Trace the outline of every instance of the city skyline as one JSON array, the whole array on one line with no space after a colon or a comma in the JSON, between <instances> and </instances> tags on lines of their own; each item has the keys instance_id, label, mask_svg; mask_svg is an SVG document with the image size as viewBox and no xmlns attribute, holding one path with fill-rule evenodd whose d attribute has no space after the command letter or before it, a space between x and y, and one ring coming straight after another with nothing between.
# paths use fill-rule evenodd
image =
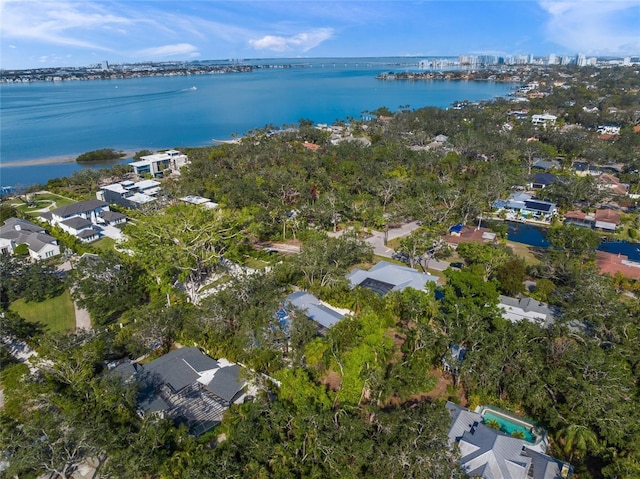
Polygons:
<instances>
[{"instance_id":1,"label":"city skyline","mask_svg":"<svg viewBox=\"0 0 640 479\"><path fill-rule=\"evenodd\" d=\"M100 63L105 60L114 63L209 60L233 58L303 58L318 57L427 56L488 55L535 55L637 56L640 51L640 35L636 32L640 21L640 0L570 2L546 0L509 2L505 1L430 1L420 2L398 1L375 2L259 1L123 1L119 2L33 1L0 0L1 27L0 32L1 55L0 68L9 69L78 66Z\"/></svg>"}]
</instances>

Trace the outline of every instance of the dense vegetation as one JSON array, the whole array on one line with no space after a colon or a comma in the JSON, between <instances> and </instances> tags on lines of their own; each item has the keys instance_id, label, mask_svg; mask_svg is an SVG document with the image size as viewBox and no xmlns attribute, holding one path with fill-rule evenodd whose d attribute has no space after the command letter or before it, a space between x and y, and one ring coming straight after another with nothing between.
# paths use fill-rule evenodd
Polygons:
<instances>
[{"instance_id":1,"label":"dense vegetation","mask_svg":"<svg viewBox=\"0 0 640 479\"><path fill-rule=\"evenodd\" d=\"M81 154L76 158L76 162L81 163L96 163L116 160L124 157L125 153L116 151L113 149L102 149L86 152Z\"/></svg>"},{"instance_id":2,"label":"dense vegetation","mask_svg":"<svg viewBox=\"0 0 640 479\"><path fill-rule=\"evenodd\" d=\"M166 179L162 186L169 197L196 194L214 199L222 208L212 211L179 204L151 212L130 212L126 243L112 253L82 259L68 280L79 302L89 309L95 330L68 335L47 334L13 314L4 314L2 327L39 350L38 372L31 375L24 364L3 364L4 407L1 414L0 443L11 459L8 473L31 478L44 471L64 478L89 457L101 463L100 477L461 477L446 438L449 421L442 401L498 405L534 418L550 432L550 453L572 463L581 477L640 477L640 419L635 406L640 398L639 283L619 277L601 276L594 263L595 232L553 224L548 235L554 247L522 259L506 243L460 245L456 254L465 267L445 271L443 285L423 292L408 289L381 297L365 289L350 290L344 274L351 268L377 262L364 239L370 230L383 231L411 218L422 222L422 227L397 245L417 266L428 270L430 260L452 254L440 236L454 222L473 223L485 216L493 201L526 182L535 158L562 159L557 173L567 183L540 193L567 209L613 200L627 206L630 219L638 216L629 198L607 198L588 180L577 179L569 169L572 159L624 163L623 180L638 188L640 134L633 133L634 113L640 109L637 73L631 69L584 69L570 71L550 70L531 74L549 94L529 102L529 113L552 111L560 117L556 128L536 129L526 121L504 128L513 105L504 99L456 110L426 108L344 125L353 136L369 138L371 146L348 140L333 145L328 134L302 120L296 129L264 128L235 144L188 150L191 162L178 179ZM254 400L230 409L221 427L196 440L170 422L138 417L135 410L135 384L124 384L104 372L107 360L168 352L175 343L200 346L211 355L245 363L264 388ZM286 293L301 288L353 313L321 336L302 312L293 312L289 331L284 331L274 315ZM514 324L504 319L497 307L499 294L526 293L562 309L562 314L549 329L525 321ZM53 275L33 273L24 263L3 262L3 309L36 286L35 302L58 292L59 284ZM100 174L84 173L50 182L48 188L82 197L96 187ZM442 377L441 360L452 344L464 345L468 353L442 391L433 390ZM279 241L302 245L300 255L282 256L264 252L261 243ZM593 127L614 122L623 126L616 142L601 141ZM238 273L236 267L257 259L269 261L271 268L249 274ZM351 230L338 237L328 237L326 231ZM306 140L321 146L315 151L303 147ZM436 135L447 135L448 141L432 143ZM264 379L263 373L279 381L279 387ZM536 286L524 289L525 278ZM500 236L504 226L492 225Z\"/></svg>"}]
</instances>

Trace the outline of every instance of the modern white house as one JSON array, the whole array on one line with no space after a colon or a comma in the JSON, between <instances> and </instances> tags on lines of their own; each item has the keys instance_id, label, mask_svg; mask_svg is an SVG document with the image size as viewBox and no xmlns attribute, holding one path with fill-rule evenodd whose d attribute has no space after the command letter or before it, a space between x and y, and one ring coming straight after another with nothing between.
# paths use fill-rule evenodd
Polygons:
<instances>
[{"instance_id":1,"label":"modern white house","mask_svg":"<svg viewBox=\"0 0 640 479\"><path fill-rule=\"evenodd\" d=\"M45 259L60 255L61 251L57 239L47 234L43 228L28 221L17 218L10 218L4 221L4 225L0 227L0 254L13 254L16 247L21 244L26 244L30 257L36 260Z\"/></svg>"},{"instance_id":2,"label":"modern white house","mask_svg":"<svg viewBox=\"0 0 640 479\"><path fill-rule=\"evenodd\" d=\"M138 209L156 201L161 188L161 183L155 180L148 179L136 182L128 181L124 181L104 186L96 193L97 199L103 201L130 209Z\"/></svg>"},{"instance_id":3,"label":"modern white house","mask_svg":"<svg viewBox=\"0 0 640 479\"><path fill-rule=\"evenodd\" d=\"M535 126L541 126L546 127L555 125L557 118L555 115L548 114L536 114L532 116L532 124Z\"/></svg>"},{"instance_id":4,"label":"modern white house","mask_svg":"<svg viewBox=\"0 0 640 479\"><path fill-rule=\"evenodd\" d=\"M207 209L214 209L218 207L218 203L213 202L211 199L202 197L195 195L189 195L184 197L178 198L183 202L189 204L197 205Z\"/></svg>"},{"instance_id":5,"label":"modern white house","mask_svg":"<svg viewBox=\"0 0 640 479\"><path fill-rule=\"evenodd\" d=\"M177 150L169 150L163 153L158 153L141 157L140 160L128 164L133 168L134 173L139 176L147 174L156 177L162 177L167 169L172 173L178 173L182 167L188 163L188 156Z\"/></svg>"}]
</instances>

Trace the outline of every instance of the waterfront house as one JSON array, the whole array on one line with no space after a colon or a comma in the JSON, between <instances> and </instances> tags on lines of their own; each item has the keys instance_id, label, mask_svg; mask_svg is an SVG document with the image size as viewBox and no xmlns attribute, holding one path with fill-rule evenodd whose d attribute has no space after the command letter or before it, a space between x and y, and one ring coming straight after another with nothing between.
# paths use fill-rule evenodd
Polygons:
<instances>
[{"instance_id":1,"label":"waterfront house","mask_svg":"<svg viewBox=\"0 0 640 479\"><path fill-rule=\"evenodd\" d=\"M59 255L61 251L57 239L47 234L44 228L25 220L17 218L8 218L0 228L0 254L12 254L17 246L23 244L27 245L29 256L36 260L50 258Z\"/></svg>"},{"instance_id":2,"label":"waterfront house","mask_svg":"<svg viewBox=\"0 0 640 479\"><path fill-rule=\"evenodd\" d=\"M410 287L419 291L425 291L429 283L437 284L438 277L426 273L422 273L412 268L399 265L385 261L380 261L368 271L356 268L346 276L353 289L357 286L367 288L383 296L392 291L401 291L406 288Z\"/></svg>"},{"instance_id":3,"label":"waterfront house","mask_svg":"<svg viewBox=\"0 0 640 479\"><path fill-rule=\"evenodd\" d=\"M619 213L615 211L608 209L600 209L595 212L594 218L595 222L594 224L594 228L599 229L606 231L615 232L621 223L621 217Z\"/></svg>"},{"instance_id":4,"label":"waterfront house","mask_svg":"<svg viewBox=\"0 0 640 479\"><path fill-rule=\"evenodd\" d=\"M548 223L557 213L556 203L540 200L527 193L515 193L505 200L496 200L492 205L494 210L498 213L502 211L506 212L507 219L516 220L532 221Z\"/></svg>"},{"instance_id":5,"label":"waterfront house","mask_svg":"<svg viewBox=\"0 0 640 479\"><path fill-rule=\"evenodd\" d=\"M143 156L139 160L129 164L132 168L134 173L139 176L146 175L150 175L154 177L162 177L165 172L178 173L182 167L188 163L188 156L176 150L168 150L167 152Z\"/></svg>"},{"instance_id":6,"label":"waterfront house","mask_svg":"<svg viewBox=\"0 0 640 479\"><path fill-rule=\"evenodd\" d=\"M493 232L486 228L479 227L465 226L461 224L457 224L449 228L449 234L445 236L446 243L453 248L456 249L459 244L464 243L473 242L480 243L495 242L497 235Z\"/></svg>"},{"instance_id":7,"label":"waterfront house","mask_svg":"<svg viewBox=\"0 0 640 479\"><path fill-rule=\"evenodd\" d=\"M619 274L629 278L640 280L640 262L630 260L629 257L621 254L615 254L602 251L596 251L596 263L602 274L608 274L612 276Z\"/></svg>"},{"instance_id":8,"label":"waterfront house","mask_svg":"<svg viewBox=\"0 0 640 479\"><path fill-rule=\"evenodd\" d=\"M591 228L598 229L605 231L614 232L620 226L621 220L620 214L618 212L608 209L600 209L593 213L585 213L579 210L567 212L564 216L565 220L565 224L569 224Z\"/></svg>"}]
</instances>

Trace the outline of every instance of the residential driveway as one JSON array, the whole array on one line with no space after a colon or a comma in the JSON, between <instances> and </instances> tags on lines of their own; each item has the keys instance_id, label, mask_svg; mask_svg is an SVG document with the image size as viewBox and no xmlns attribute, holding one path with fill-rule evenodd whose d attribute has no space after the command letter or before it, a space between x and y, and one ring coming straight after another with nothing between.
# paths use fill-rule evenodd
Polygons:
<instances>
[{"instance_id":1,"label":"residential driveway","mask_svg":"<svg viewBox=\"0 0 640 479\"><path fill-rule=\"evenodd\" d=\"M366 242L372 246L375 255L391 258L394 252L394 250L384 245L384 232L376 231L372 231L370 237L365 239ZM397 228L389 229L387 235L388 241L407 236L420 227L420 224L416 221L406 223ZM338 237L343 234L344 230L336 232L329 232L327 236L334 237Z\"/></svg>"},{"instance_id":2,"label":"residential driveway","mask_svg":"<svg viewBox=\"0 0 640 479\"><path fill-rule=\"evenodd\" d=\"M106 236L111 238L115 240L118 242L123 241L124 237L121 230L118 228L114 226L110 225L106 226L101 226L102 233Z\"/></svg>"}]
</instances>

